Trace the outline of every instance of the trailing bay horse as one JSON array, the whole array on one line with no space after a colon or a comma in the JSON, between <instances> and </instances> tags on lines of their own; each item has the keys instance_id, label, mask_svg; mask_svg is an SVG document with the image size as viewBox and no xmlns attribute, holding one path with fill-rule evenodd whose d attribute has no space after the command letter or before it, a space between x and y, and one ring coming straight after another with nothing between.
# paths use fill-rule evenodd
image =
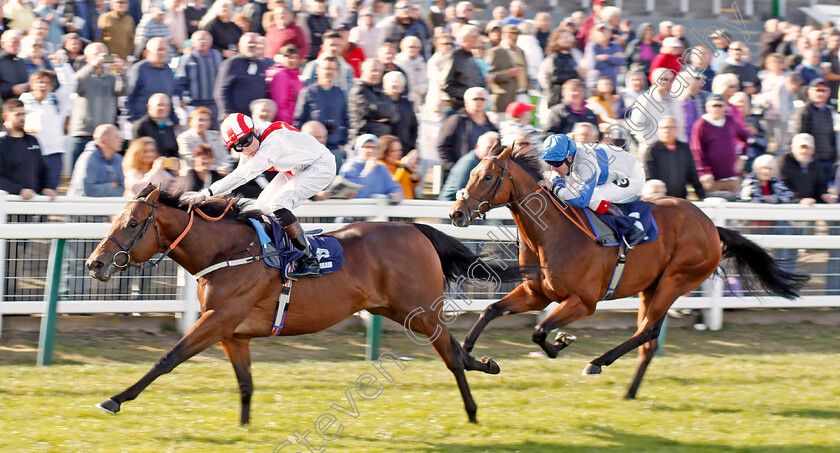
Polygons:
<instances>
[{"instance_id":1,"label":"trailing bay horse","mask_svg":"<svg viewBox=\"0 0 840 453\"><path fill-rule=\"evenodd\" d=\"M552 359L574 339L560 331L554 343L546 342L548 333L592 314L606 294L618 257L618 247L600 247L586 229L582 210L563 203L540 183L543 178L540 160L536 157L513 154L510 147L503 150L498 147L474 169L463 192L449 212L454 225L464 227L490 209L507 205L522 236L519 258L520 265L541 265L542 273L524 282L484 311L463 342L464 349L470 353L482 331L491 320L503 315L543 310L553 300L560 304L534 331L532 338ZM735 231L716 226L699 208L684 199L664 197L651 201L653 214L658 226L658 240L634 247L628 254L624 275L612 298L622 298L639 293L638 329L631 338L592 361L585 367L583 374L596 374L632 349L639 348L638 367L625 398L633 399L656 349L658 337L667 311L678 297L696 288L716 270L722 259L732 259L746 287L758 287L773 295L794 299L807 277L784 272L764 250Z\"/></svg>"},{"instance_id":2,"label":"trailing bay horse","mask_svg":"<svg viewBox=\"0 0 840 453\"><path fill-rule=\"evenodd\" d=\"M442 301L445 283L469 272L495 274L504 279L522 279L519 269L507 269L482 261L457 240L425 225L400 222L355 223L331 233L343 246L346 265L340 270L312 279L302 279L294 283L284 325L279 335L288 336L317 332L334 325L362 309L403 324L408 316L410 330L426 335L455 378L470 421L476 422L476 408L463 370L478 370L493 374L499 373L498 364L491 359L476 362L448 332ZM216 263L260 254L256 233L246 218L258 216L258 211L245 212L230 199L213 199L196 206L183 206L176 197L149 185L114 218L108 235L91 254L86 263L92 277L105 281L122 268L147 261L158 252L171 251L170 257L193 275ZM251 338L268 336L272 329L283 281L279 271L256 261L242 266L221 268L198 278L198 293L202 314L195 324L172 349L160 358L146 375L124 391L100 403L98 407L117 414L122 403L135 399L153 380L219 341L234 369L241 393L241 424L248 424L253 387L250 369L249 343ZM195 211L211 220L192 219Z\"/></svg>"}]
</instances>

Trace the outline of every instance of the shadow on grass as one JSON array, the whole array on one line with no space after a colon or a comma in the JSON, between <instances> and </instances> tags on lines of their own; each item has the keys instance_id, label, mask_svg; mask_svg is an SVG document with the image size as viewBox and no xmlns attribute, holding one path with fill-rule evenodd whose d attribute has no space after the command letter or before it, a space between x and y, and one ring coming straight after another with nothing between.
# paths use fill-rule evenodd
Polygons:
<instances>
[{"instance_id":1,"label":"shadow on grass","mask_svg":"<svg viewBox=\"0 0 840 453\"><path fill-rule=\"evenodd\" d=\"M776 412L773 414L786 417L797 417L817 419L840 419L840 411L820 410L803 409L801 410L793 410Z\"/></svg>"},{"instance_id":2,"label":"shadow on grass","mask_svg":"<svg viewBox=\"0 0 840 453\"><path fill-rule=\"evenodd\" d=\"M696 331L692 329L673 329L669 331L665 349L666 356L692 354L711 356L805 353L836 353L836 339L840 334L840 327L822 326L802 323L785 325L784 327L758 325L727 327L719 331ZM121 363L150 365L176 344L181 336L175 333L155 333L135 331L90 331L57 332L55 351L55 364L88 364L95 365ZM258 338L251 341L251 354L253 362L297 362L305 360L331 361L338 360L363 360L365 348L364 332L360 330L329 330L313 334L294 337ZM481 337L474 352L475 357L487 356L495 358L502 363L506 359L524 357L540 348L529 343L530 328L506 328L493 330L492 326ZM611 329L607 330L566 328L578 337L578 341L562 353L564 357L581 357L587 362L623 342L633 333L632 329ZM0 341L0 365L34 365L37 356L38 332L4 331ZM440 360L432 347L414 344L403 331L385 331L382 338L383 349L418 359ZM218 343L199 355L202 359L228 361ZM455 338L461 340L468 331L461 329L453 331Z\"/></svg>"},{"instance_id":3,"label":"shadow on grass","mask_svg":"<svg viewBox=\"0 0 840 453\"><path fill-rule=\"evenodd\" d=\"M611 445L590 446L557 442L539 442L527 441L515 443L495 443L483 445L440 444L428 443L429 451L459 453L500 452L540 453L562 451L572 451L580 453L655 452L663 451L674 452L705 452L716 453L723 451L741 453L778 453L796 451L806 451L810 453L827 453L840 451L840 444L829 446L797 445L776 446L770 445L762 445L746 447L723 447L719 444L682 442L661 436L635 434L598 426L585 426L586 433Z\"/></svg>"}]
</instances>

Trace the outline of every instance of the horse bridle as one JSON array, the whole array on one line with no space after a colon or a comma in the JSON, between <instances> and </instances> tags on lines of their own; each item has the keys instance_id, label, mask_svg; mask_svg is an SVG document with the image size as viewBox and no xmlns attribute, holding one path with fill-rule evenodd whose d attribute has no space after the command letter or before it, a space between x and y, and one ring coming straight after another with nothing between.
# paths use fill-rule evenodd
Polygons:
<instances>
[{"instance_id":1,"label":"horse bridle","mask_svg":"<svg viewBox=\"0 0 840 453\"><path fill-rule=\"evenodd\" d=\"M508 169L511 159L507 159L504 165L500 164L492 157L486 157L482 160L487 160L502 168L502 173L484 195L480 198L473 196L465 187L456 192L456 200L463 201L467 208L468 214L471 221L477 218L485 219L487 212L498 207L504 206L511 207L523 199L530 195L530 193L520 196L516 182L513 177L508 175ZM499 191L506 176L508 176L514 188L514 200L505 203L493 205L490 200L495 199ZM479 203L474 212L466 201L470 198L478 200Z\"/></svg>"},{"instance_id":2,"label":"horse bridle","mask_svg":"<svg viewBox=\"0 0 840 453\"><path fill-rule=\"evenodd\" d=\"M164 247L157 224L155 220L155 216L157 205L145 200L130 200L129 203L143 203L153 207L143 226L131 241L129 247L111 235L107 235L105 239L115 242L120 248L113 256L109 265L122 270L128 267L135 267L142 270L142 264L132 263L130 254L147 231L150 225L153 225L157 236L159 246L162 248ZM165 255L151 264L155 266L165 257ZM118 257L124 257L126 261L122 264L118 262Z\"/></svg>"}]
</instances>

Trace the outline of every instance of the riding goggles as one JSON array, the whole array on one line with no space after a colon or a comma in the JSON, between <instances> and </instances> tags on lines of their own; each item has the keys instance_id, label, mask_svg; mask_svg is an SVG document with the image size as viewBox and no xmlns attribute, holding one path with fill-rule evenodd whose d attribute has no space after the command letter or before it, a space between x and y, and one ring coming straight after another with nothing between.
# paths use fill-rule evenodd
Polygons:
<instances>
[{"instance_id":1,"label":"riding goggles","mask_svg":"<svg viewBox=\"0 0 840 453\"><path fill-rule=\"evenodd\" d=\"M242 152L244 148L250 145L253 141L255 137L254 133L249 133L231 146L231 149L237 152Z\"/></svg>"}]
</instances>

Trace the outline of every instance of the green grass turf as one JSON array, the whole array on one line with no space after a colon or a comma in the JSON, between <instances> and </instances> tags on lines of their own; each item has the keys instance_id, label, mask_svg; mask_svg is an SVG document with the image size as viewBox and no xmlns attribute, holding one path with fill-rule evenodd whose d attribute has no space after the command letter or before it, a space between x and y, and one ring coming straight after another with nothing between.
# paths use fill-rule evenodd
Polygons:
<instances>
[{"instance_id":1,"label":"green grass turf","mask_svg":"<svg viewBox=\"0 0 840 453\"><path fill-rule=\"evenodd\" d=\"M399 355L412 357L403 371L387 363L395 382L385 382L382 394L376 400L364 400L354 391L356 377L376 370L362 359L364 336L354 331L332 331L304 337L254 340L252 425L240 428L238 392L231 368L217 346L155 381L137 400L124 403L120 414L112 416L92 406L135 382L167 348L173 346L178 336L137 333L59 333L56 366L33 367L37 336L7 332L0 339L0 439L1 451L126 451L149 452L270 451L297 431L309 430L313 446L341 452L561 452L720 452L840 452L840 409L838 403L840 366L836 344L840 328L802 324L779 326L733 326L717 332L670 329L664 356L655 358L635 402L621 399L635 367L635 352L593 377L579 375L585 363L631 335L631 330L572 330L580 339L554 360L527 358L527 354L538 349L530 343L530 328L489 330L480 340L475 355L494 355L503 369L497 377L474 372L467 374L478 409L479 425L468 424L454 379L430 347L415 346L400 332L387 332L382 343ZM329 411L344 428L336 439L325 443L315 433L315 419ZM355 418L330 407L334 403L346 407L348 388L360 413ZM298 444L281 452L308 451Z\"/></svg>"}]
</instances>

